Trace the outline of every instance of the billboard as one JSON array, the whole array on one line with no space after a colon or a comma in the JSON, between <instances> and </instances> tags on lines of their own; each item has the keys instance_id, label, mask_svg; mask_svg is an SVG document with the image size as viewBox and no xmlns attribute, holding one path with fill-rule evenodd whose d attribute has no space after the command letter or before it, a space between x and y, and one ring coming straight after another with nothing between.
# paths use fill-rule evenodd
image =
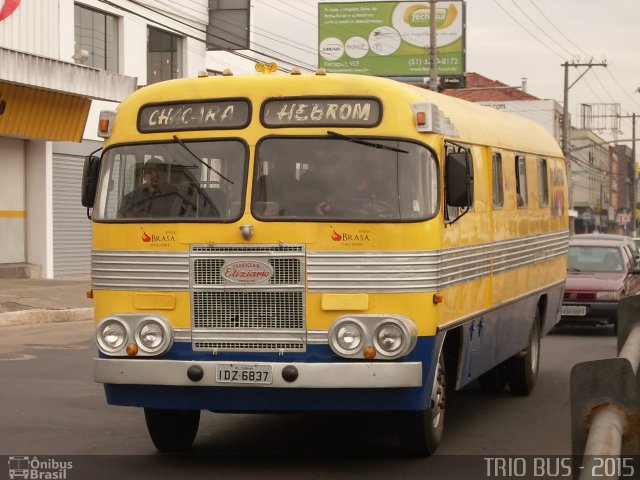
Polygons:
<instances>
[{"instance_id":1,"label":"billboard","mask_svg":"<svg viewBox=\"0 0 640 480\"><path fill-rule=\"evenodd\" d=\"M332 72L354 73L385 76L428 76L430 69L430 5L428 1L419 2L399 1L382 1L378 2L318 3L319 57L318 66ZM438 75L465 75L465 20L465 2L460 1L439 1L436 5L436 41L438 57Z\"/></svg>"}]
</instances>

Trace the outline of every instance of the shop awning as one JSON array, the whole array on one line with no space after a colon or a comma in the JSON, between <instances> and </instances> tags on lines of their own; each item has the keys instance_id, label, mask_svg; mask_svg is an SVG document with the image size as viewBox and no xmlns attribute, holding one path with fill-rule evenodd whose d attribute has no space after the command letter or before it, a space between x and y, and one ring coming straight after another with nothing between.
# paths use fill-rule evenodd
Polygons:
<instances>
[{"instance_id":1,"label":"shop awning","mask_svg":"<svg viewBox=\"0 0 640 480\"><path fill-rule=\"evenodd\" d=\"M0 72L0 135L63 141L81 141L92 99L119 102L136 89L137 78L122 75L48 58L0 48L0 64L2 68Z\"/></svg>"}]
</instances>

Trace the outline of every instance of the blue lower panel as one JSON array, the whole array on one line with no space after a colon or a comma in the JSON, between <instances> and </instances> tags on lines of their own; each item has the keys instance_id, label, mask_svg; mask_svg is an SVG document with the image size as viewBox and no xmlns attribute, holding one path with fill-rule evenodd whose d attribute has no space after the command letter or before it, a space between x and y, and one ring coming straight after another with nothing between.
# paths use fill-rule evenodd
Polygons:
<instances>
[{"instance_id":1,"label":"blue lower panel","mask_svg":"<svg viewBox=\"0 0 640 480\"><path fill-rule=\"evenodd\" d=\"M323 411L376 411L417 410L424 409L426 404L426 388L390 389L288 389L232 387L173 387L149 385L122 385L108 384L104 386L108 404L141 407L180 409L200 409L221 412L286 412Z\"/></svg>"},{"instance_id":2,"label":"blue lower panel","mask_svg":"<svg viewBox=\"0 0 640 480\"><path fill-rule=\"evenodd\" d=\"M127 406L176 409L198 409L222 412L293 412L316 411L374 411L421 410L427 407L430 396L434 368L432 360L436 337L420 337L413 351L403 361L423 362L423 386L412 388L331 388L298 388L191 386L177 386L110 384L104 384L108 404ZM283 362L302 361L331 361L337 363L347 361L332 353L328 346L311 346L306 354L285 355L286 359L275 354L220 354L214 358L217 360ZM206 358L213 360L213 355L200 352L187 353L189 343L175 346L166 358L183 359L187 357L201 362Z\"/></svg>"}]
</instances>

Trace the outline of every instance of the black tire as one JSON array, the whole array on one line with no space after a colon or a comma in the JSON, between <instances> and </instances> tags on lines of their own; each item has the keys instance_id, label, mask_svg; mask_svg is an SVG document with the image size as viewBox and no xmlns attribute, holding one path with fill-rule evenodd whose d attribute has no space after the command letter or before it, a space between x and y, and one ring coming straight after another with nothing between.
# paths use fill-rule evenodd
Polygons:
<instances>
[{"instance_id":1,"label":"black tire","mask_svg":"<svg viewBox=\"0 0 640 480\"><path fill-rule=\"evenodd\" d=\"M403 447L409 454L417 456L430 456L435 453L442 440L444 429L446 380L445 369L442 353L440 355L434 381L429 408L422 411L400 412L398 414L400 439Z\"/></svg>"},{"instance_id":2,"label":"black tire","mask_svg":"<svg viewBox=\"0 0 640 480\"><path fill-rule=\"evenodd\" d=\"M512 357L506 361L506 367L507 379L512 392L517 395L529 395L534 387L538 376L540 355L540 316L537 308L536 310L529 337L529 342L527 348Z\"/></svg>"},{"instance_id":3,"label":"black tire","mask_svg":"<svg viewBox=\"0 0 640 480\"><path fill-rule=\"evenodd\" d=\"M144 411L147 428L154 445L159 452L168 453L183 452L191 449L197 433L200 419L200 410L177 410L145 408Z\"/></svg>"},{"instance_id":4,"label":"black tire","mask_svg":"<svg viewBox=\"0 0 640 480\"><path fill-rule=\"evenodd\" d=\"M503 362L477 378L481 390L488 393L501 393L504 391L507 384L507 379L506 368Z\"/></svg>"}]
</instances>

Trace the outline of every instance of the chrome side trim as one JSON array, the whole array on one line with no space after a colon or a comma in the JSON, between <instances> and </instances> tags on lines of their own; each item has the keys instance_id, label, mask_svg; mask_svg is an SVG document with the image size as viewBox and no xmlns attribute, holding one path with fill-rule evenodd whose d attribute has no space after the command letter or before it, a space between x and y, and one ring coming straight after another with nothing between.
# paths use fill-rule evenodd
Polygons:
<instances>
[{"instance_id":1,"label":"chrome side trim","mask_svg":"<svg viewBox=\"0 0 640 480\"><path fill-rule=\"evenodd\" d=\"M189 252L170 252L164 251L152 252L130 251L115 251L93 250L91 263L92 277L92 290L147 290L170 291L189 291Z\"/></svg>"},{"instance_id":2,"label":"chrome side trim","mask_svg":"<svg viewBox=\"0 0 640 480\"><path fill-rule=\"evenodd\" d=\"M216 383L216 366L224 362L206 361L202 362L192 361L163 360L99 359L95 358L93 366L95 382L114 384L177 386L235 388L243 388L248 386L262 388L402 388L422 386L422 364L418 362L373 362L303 363L277 363L251 362L251 364L271 365L273 374L273 383L266 385L239 385ZM198 365L205 371L202 380L195 382L187 378L187 369L193 365ZM288 383L282 377L282 370L289 365L298 369L298 380ZM238 364L243 362L232 362Z\"/></svg>"},{"instance_id":3,"label":"chrome side trim","mask_svg":"<svg viewBox=\"0 0 640 480\"><path fill-rule=\"evenodd\" d=\"M307 252L307 287L309 292L420 292L438 290L496 274L536 264L566 254L568 250L569 231L561 231L553 233L457 248L429 251L400 251L396 252L374 251L350 252Z\"/></svg>"},{"instance_id":4,"label":"chrome side trim","mask_svg":"<svg viewBox=\"0 0 640 480\"><path fill-rule=\"evenodd\" d=\"M397 252L375 251L347 252L341 251L331 252L307 252L307 287L309 292L340 292L348 291L357 292L386 291L401 292L434 290L438 283L439 251L419 251Z\"/></svg>"},{"instance_id":5,"label":"chrome side trim","mask_svg":"<svg viewBox=\"0 0 640 480\"><path fill-rule=\"evenodd\" d=\"M191 329L189 328L187 329L174 329L174 342L190 342L191 340Z\"/></svg>"},{"instance_id":6,"label":"chrome side trim","mask_svg":"<svg viewBox=\"0 0 640 480\"><path fill-rule=\"evenodd\" d=\"M329 332L326 330L309 330L307 333L307 344L323 345L327 345L329 341L328 338Z\"/></svg>"}]
</instances>

